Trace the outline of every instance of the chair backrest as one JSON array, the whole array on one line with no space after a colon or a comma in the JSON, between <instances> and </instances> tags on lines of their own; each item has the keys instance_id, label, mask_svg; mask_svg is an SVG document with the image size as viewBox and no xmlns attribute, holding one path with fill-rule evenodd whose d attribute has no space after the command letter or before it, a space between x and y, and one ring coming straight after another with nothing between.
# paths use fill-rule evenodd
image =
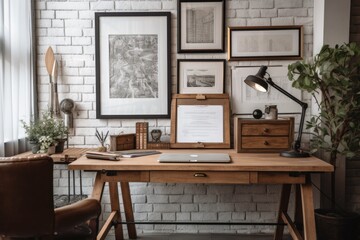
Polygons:
<instances>
[{"instance_id":1,"label":"chair backrest","mask_svg":"<svg viewBox=\"0 0 360 240\"><path fill-rule=\"evenodd\" d=\"M54 215L53 192L53 163L52 159L46 156L32 157L29 158L0 158L0 236L3 235L11 237L34 237L46 235L52 235L54 230Z\"/></svg>"}]
</instances>

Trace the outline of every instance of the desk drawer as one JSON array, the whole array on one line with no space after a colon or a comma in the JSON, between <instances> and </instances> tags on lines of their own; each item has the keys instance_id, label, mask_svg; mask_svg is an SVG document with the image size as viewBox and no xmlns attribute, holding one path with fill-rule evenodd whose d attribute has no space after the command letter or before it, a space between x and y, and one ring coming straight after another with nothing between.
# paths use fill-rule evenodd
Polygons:
<instances>
[{"instance_id":1,"label":"desk drawer","mask_svg":"<svg viewBox=\"0 0 360 240\"><path fill-rule=\"evenodd\" d=\"M242 148L245 149L256 149L260 148L265 149L288 149L289 147L289 138L287 137L242 137Z\"/></svg>"},{"instance_id":2,"label":"desk drawer","mask_svg":"<svg viewBox=\"0 0 360 240\"><path fill-rule=\"evenodd\" d=\"M246 184L250 183L250 176L249 172L230 172L226 171L222 172L200 171L150 171L150 182L163 182L167 183L171 182L176 183L204 183L225 184Z\"/></svg>"},{"instance_id":3,"label":"desk drawer","mask_svg":"<svg viewBox=\"0 0 360 240\"><path fill-rule=\"evenodd\" d=\"M243 124L242 127L242 135L263 136L287 136L289 133L289 124L287 123L283 123L281 124Z\"/></svg>"}]
</instances>

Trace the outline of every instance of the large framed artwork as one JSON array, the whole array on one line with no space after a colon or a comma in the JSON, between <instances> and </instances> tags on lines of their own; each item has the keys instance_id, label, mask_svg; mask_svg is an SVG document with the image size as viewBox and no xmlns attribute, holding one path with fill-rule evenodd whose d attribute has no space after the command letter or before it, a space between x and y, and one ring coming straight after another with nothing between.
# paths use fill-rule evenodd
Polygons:
<instances>
[{"instance_id":1,"label":"large framed artwork","mask_svg":"<svg viewBox=\"0 0 360 240\"><path fill-rule=\"evenodd\" d=\"M203 1L197 0L178 0L178 53L211 53L224 52L224 36L225 14L225 0L207 0Z\"/></svg>"},{"instance_id":2,"label":"large framed artwork","mask_svg":"<svg viewBox=\"0 0 360 240\"><path fill-rule=\"evenodd\" d=\"M183 94L220 94L224 93L225 65L225 60L221 60L211 59L207 60L201 59L178 59L177 67L178 73L178 83L177 87L178 93Z\"/></svg>"},{"instance_id":3,"label":"large framed artwork","mask_svg":"<svg viewBox=\"0 0 360 240\"><path fill-rule=\"evenodd\" d=\"M131 118L135 119L158 118L170 118L171 85L170 60L170 34L171 12L99 12L95 13L96 73L96 114L97 118Z\"/></svg>"},{"instance_id":4,"label":"large framed artwork","mask_svg":"<svg viewBox=\"0 0 360 240\"><path fill-rule=\"evenodd\" d=\"M253 27L228 27L228 60L231 61L254 60L295 60L302 59L303 49L303 26L271 26Z\"/></svg>"}]
</instances>

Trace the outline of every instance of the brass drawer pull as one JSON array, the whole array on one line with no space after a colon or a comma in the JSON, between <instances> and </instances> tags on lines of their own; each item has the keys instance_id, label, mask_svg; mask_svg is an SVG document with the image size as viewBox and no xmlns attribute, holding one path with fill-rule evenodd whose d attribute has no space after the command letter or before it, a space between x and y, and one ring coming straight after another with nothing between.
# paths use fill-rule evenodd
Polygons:
<instances>
[{"instance_id":1,"label":"brass drawer pull","mask_svg":"<svg viewBox=\"0 0 360 240\"><path fill-rule=\"evenodd\" d=\"M206 177L208 176L204 173L196 173L195 172L194 177Z\"/></svg>"},{"instance_id":2,"label":"brass drawer pull","mask_svg":"<svg viewBox=\"0 0 360 240\"><path fill-rule=\"evenodd\" d=\"M268 141L264 141L264 145L269 145L269 142Z\"/></svg>"}]
</instances>

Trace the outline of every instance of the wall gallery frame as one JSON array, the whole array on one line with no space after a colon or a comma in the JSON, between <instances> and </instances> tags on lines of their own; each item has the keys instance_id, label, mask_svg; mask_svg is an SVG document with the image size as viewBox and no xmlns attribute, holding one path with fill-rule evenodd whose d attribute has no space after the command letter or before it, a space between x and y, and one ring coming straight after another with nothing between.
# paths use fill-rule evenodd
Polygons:
<instances>
[{"instance_id":1,"label":"wall gallery frame","mask_svg":"<svg viewBox=\"0 0 360 240\"><path fill-rule=\"evenodd\" d=\"M95 40L96 46L95 50L96 60L96 116L101 119L120 118L128 119L163 118L170 118L171 85L170 42L171 44L170 36L171 12L123 12L119 13L111 12L99 12L95 14Z\"/></svg>"},{"instance_id":2,"label":"wall gallery frame","mask_svg":"<svg viewBox=\"0 0 360 240\"><path fill-rule=\"evenodd\" d=\"M263 27L228 27L228 60L231 61L254 60L294 60L302 59L303 49L303 26L271 26L267 27L261 26Z\"/></svg>"},{"instance_id":3,"label":"wall gallery frame","mask_svg":"<svg viewBox=\"0 0 360 240\"><path fill-rule=\"evenodd\" d=\"M224 52L225 48L224 43L225 7L225 0L209 0L205 1L187 0L178 0L178 53L215 53Z\"/></svg>"},{"instance_id":4,"label":"wall gallery frame","mask_svg":"<svg viewBox=\"0 0 360 240\"><path fill-rule=\"evenodd\" d=\"M225 65L225 60L219 60L213 59L209 60L199 59L179 59L177 63L178 77L178 82L177 89L178 93L183 94L220 94L224 93Z\"/></svg>"}]
</instances>

